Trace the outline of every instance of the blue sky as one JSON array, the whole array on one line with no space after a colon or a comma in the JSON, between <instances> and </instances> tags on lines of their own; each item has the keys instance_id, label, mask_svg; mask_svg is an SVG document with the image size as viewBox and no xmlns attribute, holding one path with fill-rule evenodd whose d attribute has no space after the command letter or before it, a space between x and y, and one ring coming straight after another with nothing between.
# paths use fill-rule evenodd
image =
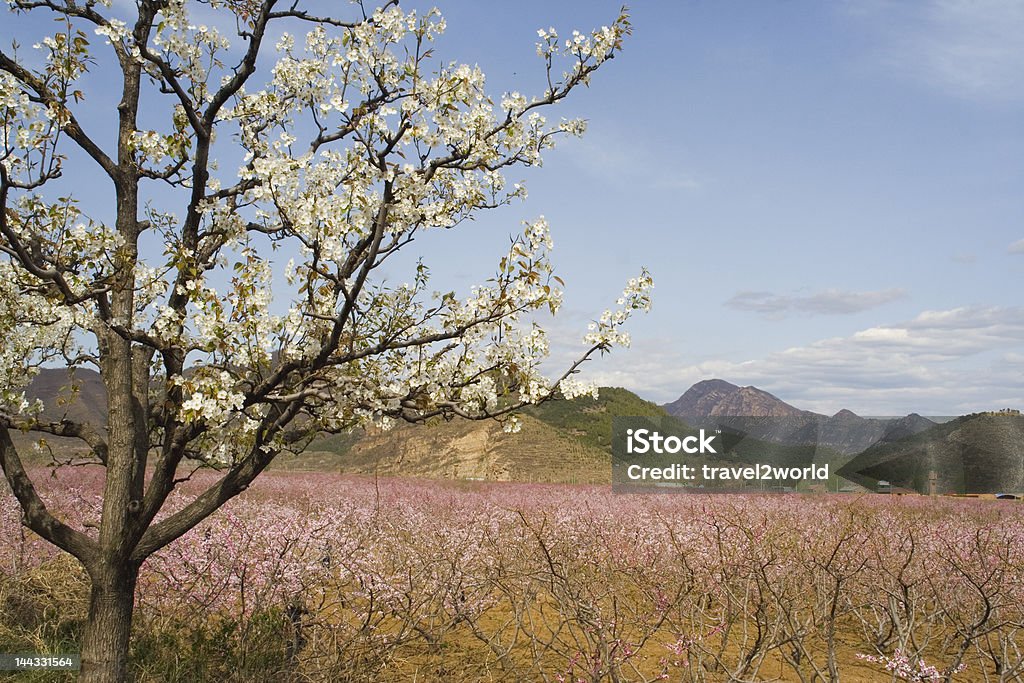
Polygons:
<instances>
[{"instance_id":1,"label":"blue sky","mask_svg":"<svg viewBox=\"0 0 1024 683\"><path fill-rule=\"evenodd\" d=\"M625 281L646 265L656 282L654 309L631 325L634 346L588 364L585 375L602 383L624 386L657 403L673 400L694 382L714 377L761 387L802 408L831 413L845 407L862 414L947 414L1024 405L1024 308L1021 301L1024 249L1024 3L993 0L711 2L638 2L631 10L634 34L625 47L560 113L590 119L587 137L566 142L546 157L544 168L512 170L510 180L526 180L531 197L453 232L419 241L439 288L464 287L488 277L520 221L544 214L552 224L557 272L567 283L565 309L549 326L555 345L552 372L579 351L586 323L613 302ZM481 64L496 98L504 91L540 92L542 71L534 49L537 28L552 26L564 34L610 23L618 13L618 2L439 2L449 28L436 47L439 58ZM405 8L428 8L432 3L406 1ZM89 178L76 180L87 195ZM13 29L0 27L5 43Z\"/></svg>"},{"instance_id":2,"label":"blue sky","mask_svg":"<svg viewBox=\"0 0 1024 683\"><path fill-rule=\"evenodd\" d=\"M972 410L1024 406L1024 308L1020 308L1024 268L1024 41L1024 4L976 0L903 3L871 2L645 2L632 7L634 34L624 50L568 108L591 121L585 140L567 142L547 158L544 169L527 175L530 200L481 222L491 238L521 218L544 213L552 223L558 272L567 280L566 315L553 326L566 358L581 326L608 304L624 279L646 264L656 280L653 312L633 325L633 347L592 363L586 374L660 402L674 399L695 381L715 377L763 388L798 406L830 413L845 407L862 414L957 414ZM528 89L538 64L531 51L536 28L583 29L612 21L619 4L518 2L442 4L450 28L440 49L482 66L496 89Z\"/></svg>"}]
</instances>

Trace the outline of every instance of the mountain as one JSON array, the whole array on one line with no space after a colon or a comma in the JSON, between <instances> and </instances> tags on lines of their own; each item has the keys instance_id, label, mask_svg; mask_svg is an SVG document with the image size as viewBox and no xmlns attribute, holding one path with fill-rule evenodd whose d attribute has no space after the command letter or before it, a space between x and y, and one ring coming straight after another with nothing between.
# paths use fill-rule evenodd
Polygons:
<instances>
[{"instance_id":1,"label":"mountain","mask_svg":"<svg viewBox=\"0 0 1024 683\"><path fill-rule=\"evenodd\" d=\"M930 487L930 475L934 472L936 493L979 493L1024 492L1024 415L980 413L961 417L916 433L908 434L875 445L853 458L838 471L840 475L863 486L874 488L879 481L887 481L893 486L928 494Z\"/></svg>"},{"instance_id":2,"label":"mountain","mask_svg":"<svg viewBox=\"0 0 1024 683\"><path fill-rule=\"evenodd\" d=\"M799 409L767 392L752 386L740 387L719 379L697 382L675 401L664 406L668 413L696 425L712 421L742 430L753 437L777 443L792 444L816 444L829 447L847 455L857 454L877 443L889 441L930 428L936 423L915 414L895 419L871 419L861 417L844 408L831 417Z\"/></svg>"},{"instance_id":3,"label":"mountain","mask_svg":"<svg viewBox=\"0 0 1024 683\"><path fill-rule=\"evenodd\" d=\"M793 407L769 393L752 386L739 387L721 379L712 379L696 383L674 402L665 405L664 408L669 414L680 417L738 416L767 417L789 417L812 414Z\"/></svg>"},{"instance_id":4,"label":"mountain","mask_svg":"<svg viewBox=\"0 0 1024 683\"><path fill-rule=\"evenodd\" d=\"M31 403L38 399L45 405L41 418L46 421L57 421L64 419L91 424L102 430L106 423L106 393L99 373L89 369L80 368L72 374L65 368L43 368L33 379L26 390L26 397ZM38 450L34 447L43 435L12 430L11 437L19 451L27 461L49 460L48 449ZM82 441L74 438L45 436L44 441L54 453L65 457L73 455L85 455L89 450Z\"/></svg>"}]
</instances>

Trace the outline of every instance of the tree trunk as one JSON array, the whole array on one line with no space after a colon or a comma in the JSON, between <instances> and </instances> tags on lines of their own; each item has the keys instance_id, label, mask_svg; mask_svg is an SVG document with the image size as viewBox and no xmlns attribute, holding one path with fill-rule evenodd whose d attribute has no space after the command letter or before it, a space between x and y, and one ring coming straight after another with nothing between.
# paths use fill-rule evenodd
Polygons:
<instances>
[{"instance_id":1,"label":"tree trunk","mask_svg":"<svg viewBox=\"0 0 1024 683\"><path fill-rule=\"evenodd\" d=\"M95 571L90 571L91 583L88 618L82 643L80 681L90 683L122 683L128 680L127 664L130 634L138 567L134 562L102 562Z\"/></svg>"}]
</instances>

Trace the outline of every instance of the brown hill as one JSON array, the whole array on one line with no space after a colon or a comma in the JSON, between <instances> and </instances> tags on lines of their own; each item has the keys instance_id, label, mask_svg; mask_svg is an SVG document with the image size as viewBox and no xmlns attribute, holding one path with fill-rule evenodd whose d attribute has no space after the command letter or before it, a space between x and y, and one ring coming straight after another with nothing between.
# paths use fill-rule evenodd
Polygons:
<instances>
[{"instance_id":1,"label":"brown hill","mask_svg":"<svg viewBox=\"0 0 1024 683\"><path fill-rule=\"evenodd\" d=\"M327 468L350 473L507 481L578 482L604 483L610 481L610 455L530 415L523 415L520 433L506 434L501 425L493 421L456 420L449 422L440 421L423 425L401 425L387 431L372 431L350 440L338 452L316 449L330 447L330 441L314 443L300 456L281 460L279 466Z\"/></svg>"},{"instance_id":2,"label":"brown hill","mask_svg":"<svg viewBox=\"0 0 1024 683\"><path fill-rule=\"evenodd\" d=\"M278 460L277 467L337 470L348 472L399 474L444 478L569 482L609 482L611 469L612 420L617 416L666 416L663 409L622 388L601 387L598 399L583 397L572 400L554 400L524 410L520 417L524 426L518 434L505 434L498 423L457 420L416 425L402 425L388 432L338 434L316 440L300 455Z\"/></svg>"},{"instance_id":3,"label":"brown hill","mask_svg":"<svg viewBox=\"0 0 1024 683\"><path fill-rule=\"evenodd\" d=\"M33 380L25 393L30 401L41 400L45 406L44 415L47 419L56 420L66 418L77 422L90 423L97 426L106 425L106 395L100 374L93 370L80 368L73 372L63 368L43 368Z\"/></svg>"},{"instance_id":4,"label":"brown hill","mask_svg":"<svg viewBox=\"0 0 1024 683\"><path fill-rule=\"evenodd\" d=\"M298 456L283 456L275 462L275 467L446 478L572 482L610 482L610 453L604 446L610 443L611 418L616 414L662 413L661 409L622 389L606 389L599 400L558 401L522 416L523 428L519 434L505 434L500 424L492 421L476 422L459 420L418 426L403 425L386 432L344 434L320 439ZM72 376L66 369L43 369L33 381L27 393L31 400L39 399L45 404L44 418L51 420L66 418L99 426L105 425L106 395L99 373L80 369ZM79 440L46 437L47 444L60 458L84 453L86 449ZM31 448L39 434L15 434L20 451L32 459L47 456Z\"/></svg>"},{"instance_id":5,"label":"brown hill","mask_svg":"<svg viewBox=\"0 0 1024 683\"><path fill-rule=\"evenodd\" d=\"M33 379L26 391L26 397L31 401L40 400L45 407L41 417L47 421L57 421L64 419L91 424L102 430L106 424L106 393L99 373L89 369L79 369L72 374L66 368L44 368ZM51 452L58 458L87 455L89 449L78 439L46 436L43 440L47 447L41 450L35 447L43 435L36 433L24 433L19 431L10 434L21 455L29 461L48 460Z\"/></svg>"}]
</instances>

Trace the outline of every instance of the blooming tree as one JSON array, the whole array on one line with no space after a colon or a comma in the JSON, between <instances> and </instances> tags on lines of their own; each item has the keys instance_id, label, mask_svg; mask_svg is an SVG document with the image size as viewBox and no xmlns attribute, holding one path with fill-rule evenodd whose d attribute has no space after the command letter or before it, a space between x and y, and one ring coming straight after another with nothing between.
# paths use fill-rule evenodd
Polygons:
<instances>
[{"instance_id":1,"label":"blooming tree","mask_svg":"<svg viewBox=\"0 0 1024 683\"><path fill-rule=\"evenodd\" d=\"M431 292L428 265L416 262L404 284L391 284L380 275L381 266L403 263L397 255L425 231L450 231L480 212L525 197L525 187L505 181L507 168L540 165L542 153L562 135L582 135L582 120L549 121L542 112L562 100L616 54L629 30L627 14L589 34L540 31L537 50L548 85L532 98L516 92L489 98L480 68L436 59L431 43L446 27L439 12L403 12L394 1L372 11L358 2L349 21L277 0L138 0L133 10L102 0L9 0L8 26L50 13L58 28L29 49L15 44L0 55L0 303L0 463L23 512L24 525L82 561L92 586L82 650L84 680L124 680L135 583L141 563L240 493L282 450L299 448L312 434L398 420L418 422L434 417L506 418L514 409L561 393L569 397L589 390L570 376L588 356L629 340L620 329L632 310L648 308L651 280L645 272L630 282L617 307L592 324L582 356L559 379L547 380L538 369L549 348L534 312L559 309L562 285L547 259L552 239L544 218L529 222L498 262L494 276L465 295ZM48 512L9 435L12 429L80 439L105 472L101 520L96 529L83 529ZM40 365L56 362L99 370L107 394L106 425L49 420L25 395L26 385ZM179 510L161 511L187 465L219 467L220 478ZM86 164L113 192L84 206L61 171ZM113 82L120 99L106 116L94 111ZM114 136L96 133L116 120Z\"/></svg>"}]
</instances>

